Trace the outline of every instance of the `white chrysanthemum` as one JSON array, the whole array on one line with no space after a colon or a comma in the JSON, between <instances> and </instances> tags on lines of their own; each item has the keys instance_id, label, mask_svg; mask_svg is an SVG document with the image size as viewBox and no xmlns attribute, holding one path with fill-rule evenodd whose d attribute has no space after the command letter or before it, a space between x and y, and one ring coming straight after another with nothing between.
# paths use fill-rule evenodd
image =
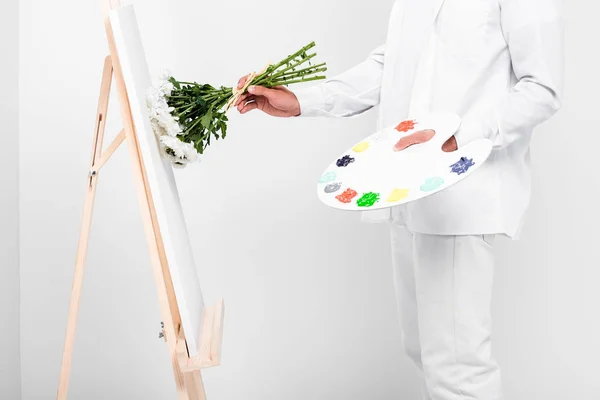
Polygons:
<instances>
[{"instance_id":1,"label":"white chrysanthemum","mask_svg":"<svg viewBox=\"0 0 600 400\"><path fill-rule=\"evenodd\" d=\"M168 149L161 143L159 147L160 147L161 156L170 162L174 168L182 169L185 168L188 164L189 163L185 160L180 159L177 157L172 155L167 152Z\"/></svg>"},{"instance_id":2,"label":"white chrysanthemum","mask_svg":"<svg viewBox=\"0 0 600 400\"><path fill-rule=\"evenodd\" d=\"M183 130L176 117L173 116L174 108L169 106L165 97L165 93L153 87L154 88L149 89L146 96L146 101L150 119L155 123L153 126L156 135L160 136L165 133L170 136L174 137L181 134ZM157 126L162 128L160 134L156 128Z\"/></svg>"},{"instance_id":3,"label":"white chrysanthemum","mask_svg":"<svg viewBox=\"0 0 600 400\"><path fill-rule=\"evenodd\" d=\"M161 136L166 135L166 131L165 133L162 127L160 127L160 126L156 120L152 119L151 121L152 129L158 139Z\"/></svg>"},{"instance_id":4,"label":"white chrysanthemum","mask_svg":"<svg viewBox=\"0 0 600 400\"><path fill-rule=\"evenodd\" d=\"M171 75L169 71L164 71L159 75L157 84L149 89L146 94L146 102L153 132L159 140L161 155L166 159L170 161L175 168L183 168L189 164L199 161L199 155L195 148L193 143L187 143L183 142L177 137L183 133L183 128L178 119L172 114L175 109L169 106L167 99L171 94L174 89L174 85L169 81Z\"/></svg>"},{"instance_id":5,"label":"white chrysanthemum","mask_svg":"<svg viewBox=\"0 0 600 400\"><path fill-rule=\"evenodd\" d=\"M195 163L199 161L199 154L196 149L193 142L191 143L184 143L184 147L183 149L185 153L186 159L191 163Z\"/></svg>"},{"instance_id":6,"label":"white chrysanthemum","mask_svg":"<svg viewBox=\"0 0 600 400\"><path fill-rule=\"evenodd\" d=\"M161 71L158 76L158 82L162 84L163 83L168 82L169 80L172 76L171 72L167 69L165 69Z\"/></svg>"},{"instance_id":7,"label":"white chrysanthemum","mask_svg":"<svg viewBox=\"0 0 600 400\"><path fill-rule=\"evenodd\" d=\"M167 96L170 96L173 90L174 90L174 86L171 82L167 81L160 86L158 90L162 93Z\"/></svg>"},{"instance_id":8,"label":"white chrysanthemum","mask_svg":"<svg viewBox=\"0 0 600 400\"><path fill-rule=\"evenodd\" d=\"M159 139L162 144L166 147L172 150L175 156L181 159L186 159L186 154L183 147L183 142L176 138L166 135L162 135Z\"/></svg>"},{"instance_id":9,"label":"white chrysanthemum","mask_svg":"<svg viewBox=\"0 0 600 400\"><path fill-rule=\"evenodd\" d=\"M186 143L175 137L164 135L159 138L159 139L162 146L169 157L166 157L173 162L185 165L199 161L199 155L195 148L193 143ZM169 150L173 153L169 154L168 150Z\"/></svg>"}]
</instances>

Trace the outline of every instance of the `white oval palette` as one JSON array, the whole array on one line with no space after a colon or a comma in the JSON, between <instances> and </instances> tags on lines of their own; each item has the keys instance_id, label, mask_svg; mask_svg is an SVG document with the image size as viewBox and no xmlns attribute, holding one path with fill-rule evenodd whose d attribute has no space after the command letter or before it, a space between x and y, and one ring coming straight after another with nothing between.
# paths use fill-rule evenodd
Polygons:
<instances>
[{"instance_id":1,"label":"white oval palette","mask_svg":"<svg viewBox=\"0 0 600 400\"><path fill-rule=\"evenodd\" d=\"M431 195L447 188L466 178L486 161L492 151L492 141L483 139L469 143L455 152L447 153L442 151L442 146L458 129L461 123L460 118L453 114L432 114L420 119L404 121L395 126L380 131L362 141L336 159L318 180L318 195L320 200L328 206L338 209L352 211L360 211L382 209L411 202ZM434 130L436 134L427 142L411 146L399 152L393 150L395 144L402 138L415 132L428 129Z\"/></svg>"}]
</instances>

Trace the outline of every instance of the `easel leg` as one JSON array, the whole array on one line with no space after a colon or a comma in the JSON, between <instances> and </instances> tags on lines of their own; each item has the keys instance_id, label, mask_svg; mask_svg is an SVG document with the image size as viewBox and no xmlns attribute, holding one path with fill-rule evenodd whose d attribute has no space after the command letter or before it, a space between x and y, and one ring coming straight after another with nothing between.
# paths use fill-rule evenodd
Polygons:
<instances>
[{"instance_id":1,"label":"easel leg","mask_svg":"<svg viewBox=\"0 0 600 400\"><path fill-rule=\"evenodd\" d=\"M202 380L201 374L199 370L191 372L184 373L184 381L190 400L206 400L206 396Z\"/></svg>"},{"instance_id":2,"label":"easel leg","mask_svg":"<svg viewBox=\"0 0 600 400\"><path fill-rule=\"evenodd\" d=\"M110 52L114 59L115 85L117 86L122 119L124 125L125 137L128 147L134 176L137 186L138 197L152 265L153 273L156 282L160 309L164 324L164 332L171 357L176 387L180 400L197 400L189 395L184 381L184 377L179 367L176 349L177 333L181 324L177 305L165 255L152 197L150 190L147 176L143 165L141 153L136 135L125 84L113 38L112 27L107 22L107 35L109 43Z\"/></svg>"},{"instance_id":3,"label":"easel leg","mask_svg":"<svg viewBox=\"0 0 600 400\"><path fill-rule=\"evenodd\" d=\"M180 324L178 311L171 279L168 271L165 253L160 250L164 248L161 241L157 225L155 225L156 217L153 212L154 208L140 154L138 145L129 111L127 108L123 112L127 141L135 179L137 186L139 199L152 266L153 273L156 282L160 309L164 324L164 331L171 358L177 392L180 400L198 400L189 394L184 375L180 370L176 352L177 334ZM121 84L117 78L117 86ZM124 88L119 94L125 93Z\"/></svg>"},{"instance_id":4,"label":"easel leg","mask_svg":"<svg viewBox=\"0 0 600 400\"><path fill-rule=\"evenodd\" d=\"M83 276L88 246L98 175L89 176L86 194L82 222L76 260L66 333L57 398L59 400L66 400L70 374L80 298L83 281ZM97 114L90 170L101 156L106 117L113 70L111 59L108 56L105 60Z\"/></svg>"}]
</instances>

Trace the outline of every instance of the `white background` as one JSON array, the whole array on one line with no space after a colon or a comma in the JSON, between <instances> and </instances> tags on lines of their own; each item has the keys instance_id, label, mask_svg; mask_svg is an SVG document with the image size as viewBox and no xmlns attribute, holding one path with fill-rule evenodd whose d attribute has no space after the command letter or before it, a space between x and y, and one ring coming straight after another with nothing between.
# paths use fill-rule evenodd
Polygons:
<instances>
[{"instance_id":1,"label":"white background","mask_svg":"<svg viewBox=\"0 0 600 400\"><path fill-rule=\"evenodd\" d=\"M391 275L389 239L385 226L359 224L357 215L326 209L316 199L315 182L321 172L339 152L373 131L374 113L351 120L277 120L256 113L243 118L232 113L229 138L211 147L202 165L177 173L184 208L207 304L222 296L227 301L223 365L203 373L209 398L217 400L417 399L416 372L402 354ZM534 188L531 212L521 242L497 241L494 350L502 366L507 399L595 400L600 392L597 361L600 354L600 327L596 305L600 302L597 222L600 193L596 159L600 141L595 130L600 122L596 97L600 87L600 64L593 39L600 36L595 16L600 6L579 0L568 3L568 78L565 108L555 119L538 130L533 144ZM106 48L99 4L79 1L20 0L20 102L21 333L22 399L52 399L56 391L101 71ZM121 148L101 173L71 381L70 399L176 399L165 343L157 339L160 317L127 152ZM316 39L320 58L330 64L330 77L361 61L384 38L391 1L344 0L285 2L275 0L231 1L138 1L138 17L152 72L169 66L179 78L234 85L239 77ZM121 128L114 101L109 113L108 140Z\"/></svg>"},{"instance_id":2,"label":"white background","mask_svg":"<svg viewBox=\"0 0 600 400\"><path fill-rule=\"evenodd\" d=\"M3 2L0 14L0 75L4 81L0 93L0 140L2 151L0 158L0 399L17 399L20 395L19 319L19 288L18 219L18 97L18 0L9 0Z\"/></svg>"}]
</instances>

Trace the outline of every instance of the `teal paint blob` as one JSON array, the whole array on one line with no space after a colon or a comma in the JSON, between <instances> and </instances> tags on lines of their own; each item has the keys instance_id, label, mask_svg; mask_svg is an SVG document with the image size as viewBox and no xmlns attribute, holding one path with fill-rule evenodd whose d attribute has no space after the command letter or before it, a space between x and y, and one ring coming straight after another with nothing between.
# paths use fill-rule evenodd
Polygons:
<instances>
[{"instance_id":1,"label":"teal paint blob","mask_svg":"<svg viewBox=\"0 0 600 400\"><path fill-rule=\"evenodd\" d=\"M328 172L324 174L323 174L319 180L319 183L327 183L335 181L337 177L335 172Z\"/></svg>"},{"instance_id":2,"label":"teal paint blob","mask_svg":"<svg viewBox=\"0 0 600 400\"><path fill-rule=\"evenodd\" d=\"M420 187L421 191L426 192L430 192L435 190L442 186L444 184L444 180L442 178L438 177L434 177L432 178L428 178L422 186Z\"/></svg>"},{"instance_id":3,"label":"teal paint blob","mask_svg":"<svg viewBox=\"0 0 600 400\"><path fill-rule=\"evenodd\" d=\"M380 195L381 194L377 193L370 192L365 194L358 200L357 201L357 205L360 207L371 207L377 202L380 200Z\"/></svg>"}]
</instances>

